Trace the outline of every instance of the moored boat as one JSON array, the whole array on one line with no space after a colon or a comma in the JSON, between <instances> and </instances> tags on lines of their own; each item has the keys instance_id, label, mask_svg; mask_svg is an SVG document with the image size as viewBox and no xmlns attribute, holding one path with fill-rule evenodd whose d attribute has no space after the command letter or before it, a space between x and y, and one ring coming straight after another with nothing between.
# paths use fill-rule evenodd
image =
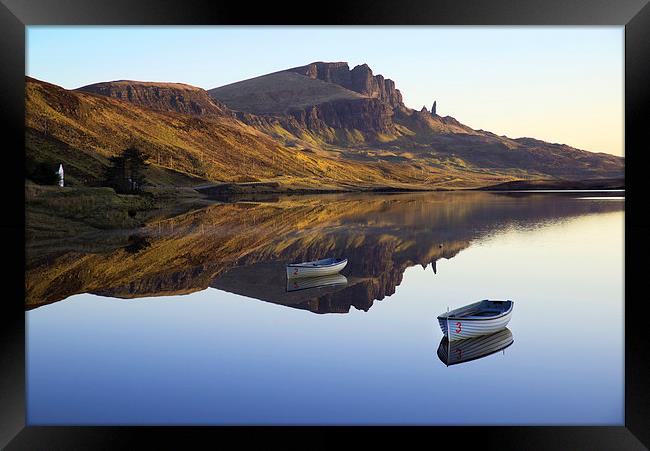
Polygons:
<instances>
[{"instance_id":1,"label":"moored boat","mask_svg":"<svg viewBox=\"0 0 650 451\"><path fill-rule=\"evenodd\" d=\"M335 274L342 270L347 264L348 260L340 258L328 258L315 261L291 264L287 265L287 277L291 278L314 277Z\"/></svg>"},{"instance_id":2,"label":"moored boat","mask_svg":"<svg viewBox=\"0 0 650 451\"><path fill-rule=\"evenodd\" d=\"M449 341L447 337L442 338L437 351L437 355L444 364L448 366L482 358L503 350L511 345L514 341L511 331L507 328L492 334L461 340Z\"/></svg>"},{"instance_id":3,"label":"moored boat","mask_svg":"<svg viewBox=\"0 0 650 451\"><path fill-rule=\"evenodd\" d=\"M486 335L505 329L511 318L514 304L511 300L502 301L490 300L483 300L442 314L437 317L443 333L451 341Z\"/></svg>"}]
</instances>

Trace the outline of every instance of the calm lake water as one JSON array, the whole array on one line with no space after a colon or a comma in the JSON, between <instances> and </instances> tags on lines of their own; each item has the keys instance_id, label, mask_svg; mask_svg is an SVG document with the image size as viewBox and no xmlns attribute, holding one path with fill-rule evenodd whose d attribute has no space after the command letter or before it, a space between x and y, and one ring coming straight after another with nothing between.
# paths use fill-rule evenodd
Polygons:
<instances>
[{"instance_id":1,"label":"calm lake water","mask_svg":"<svg viewBox=\"0 0 650 451\"><path fill-rule=\"evenodd\" d=\"M215 205L130 231L78 237L68 242L27 243L27 424L245 424L624 425L624 333L623 262L624 200L621 193L464 193L349 195L252 199ZM490 349L484 342L448 349L436 318L440 313L486 298L514 300L514 313L508 328ZM348 257L349 264L330 285L301 289L286 283L285 263L328 257Z\"/></svg>"}]
</instances>

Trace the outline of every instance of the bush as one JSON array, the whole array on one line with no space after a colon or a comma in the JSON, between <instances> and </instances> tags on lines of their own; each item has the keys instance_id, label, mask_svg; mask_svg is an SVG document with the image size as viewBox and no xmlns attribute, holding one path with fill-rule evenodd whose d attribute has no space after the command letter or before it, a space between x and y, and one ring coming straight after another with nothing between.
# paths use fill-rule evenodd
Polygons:
<instances>
[{"instance_id":1,"label":"bush","mask_svg":"<svg viewBox=\"0 0 650 451\"><path fill-rule=\"evenodd\" d=\"M56 170L56 165L48 162L36 162L30 159L26 160L26 178L38 184L45 185L55 185L59 183L59 176Z\"/></svg>"}]
</instances>

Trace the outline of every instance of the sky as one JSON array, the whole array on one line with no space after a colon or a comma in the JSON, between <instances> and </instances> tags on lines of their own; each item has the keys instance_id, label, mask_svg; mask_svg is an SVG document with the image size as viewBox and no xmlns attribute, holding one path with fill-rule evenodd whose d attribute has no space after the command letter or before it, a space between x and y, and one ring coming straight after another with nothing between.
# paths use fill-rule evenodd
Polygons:
<instances>
[{"instance_id":1,"label":"sky","mask_svg":"<svg viewBox=\"0 0 650 451\"><path fill-rule=\"evenodd\" d=\"M70 89L97 82L121 79L185 83L207 89L316 61L347 61L351 67L366 62L375 73L394 80L407 106L418 110L437 101L437 114L451 116L472 127L515 138L532 137L596 152L624 155L624 26L541 27L379 26L336 27L258 26L117 27L81 26L28 26L26 30L26 75Z\"/></svg>"}]
</instances>

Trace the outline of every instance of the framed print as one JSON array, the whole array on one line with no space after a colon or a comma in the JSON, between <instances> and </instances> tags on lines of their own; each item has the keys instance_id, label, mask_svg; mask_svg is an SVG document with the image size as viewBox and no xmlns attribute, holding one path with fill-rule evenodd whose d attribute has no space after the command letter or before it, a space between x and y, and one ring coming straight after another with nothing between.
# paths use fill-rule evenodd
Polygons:
<instances>
[{"instance_id":1,"label":"framed print","mask_svg":"<svg viewBox=\"0 0 650 451\"><path fill-rule=\"evenodd\" d=\"M648 116L650 9L645 0L617 2L472 2L357 3L324 7L316 16L302 5L246 5L203 2L110 2L1 0L3 110L7 210L2 223L10 252L5 258L9 305L3 329L2 445L8 449L97 448L134 447L134 441L157 439L167 446L188 446L188 439L270 443L282 433L316 435L323 446L341 442L338 433L416 435L445 446L477 446L499 449L644 449L649 446L648 344L641 284L650 226L644 213L645 123Z\"/></svg>"}]
</instances>

